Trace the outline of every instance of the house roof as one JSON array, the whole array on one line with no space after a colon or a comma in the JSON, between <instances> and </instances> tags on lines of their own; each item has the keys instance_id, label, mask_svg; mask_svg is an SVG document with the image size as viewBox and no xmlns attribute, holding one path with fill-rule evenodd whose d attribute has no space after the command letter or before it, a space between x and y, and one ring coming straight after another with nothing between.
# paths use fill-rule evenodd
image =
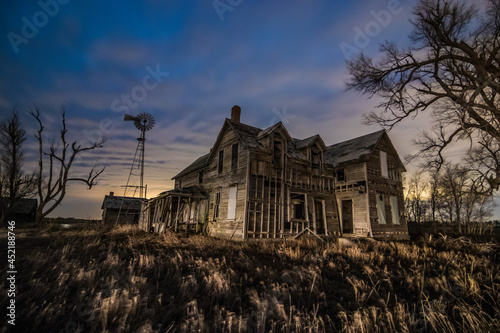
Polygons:
<instances>
[{"instance_id":1,"label":"house roof","mask_svg":"<svg viewBox=\"0 0 500 333\"><path fill-rule=\"evenodd\" d=\"M294 138L293 141L295 145L296 149L302 149L310 146L317 141L324 147L326 148L326 146L323 141L320 135L318 134L315 135L304 139L298 139Z\"/></svg>"},{"instance_id":2,"label":"house roof","mask_svg":"<svg viewBox=\"0 0 500 333\"><path fill-rule=\"evenodd\" d=\"M262 144L260 144L257 138L261 129L248 125L234 122L228 119L225 120L233 130L235 134L246 147L250 149L260 149L264 148Z\"/></svg>"},{"instance_id":3,"label":"house roof","mask_svg":"<svg viewBox=\"0 0 500 333\"><path fill-rule=\"evenodd\" d=\"M228 127L232 129L236 136L239 140L246 148L251 149L258 149L260 150L265 148L257 139L258 133L261 132L261 129L248 125L234 122L229 119L226 119L223 126L220 131L218 137L214 146L217 145L217 142L222 139L222 135ZM206 166L209 161L211 156L214 152L212 150L205 155L201 156L175 176L171 179L176 179L184 176L190 173L200 169L205 166Z\"/></svg>"},{"instance_id":4,"label":"house roof","mask_svg":"<svg viewBox=\"0 0 500 333\"><path fill-rule=\"evenodd\" d=\"M207 153L197 159L187 167L184 169L174 177L171 179L175 179L181 177L199 169L203 167L204 167L207 162L210 155L210 153Z\"/></svg>"},{"instance_id":5,"label":"house roof","mask_svg":"<svg viewBox=\"0 0 500 333\"><path fill-rule=\"evenodd\" d=\"M365 161L369 158L377 143L385 132L385 130L381 130L376 132L375 132L349 140L336 144L327 147L327 151L331 162L335 165Z\"/></svg>"},{"instance_id":6,"label":"house roof","mask_svg":"<svg viewBox=\"0 0 500 333\"><path fill-rule=\"evenodd\" d=\"M192 197L190 198L208 198L208 193L204 187L200 186L191 186L182 188L177 188L167 191L165 191L161 193L155 198L153 198L153 200L169 196Z\"/></svg>"},{"instance_id":7,"label":"house roof","mask_svg":"<svg viewBox=\"0 0 500 333\"><path fill-rule=\"evenodd\" d=\"M381 137L386 133L384 129L330 146L325 145L320 135L316 135L303 139L298 139L290 137L291 141L288 147L287 153L290 158L307 162L310 160L299 150L310 146L318 140L320 145L326 148L326 153L324 159L325 162L334 166L341 164L354 163L365 161L369 158ZM271 126L263 130L258 128L226 119L214 146L215 147L222 138L224 133L228 128L232 129L235 135L244 146L249 149L264 150L268 149L258 140L281 126L288 133L281 122ZM204 155L197 159L174 177L172 179L179 178L202 168L206 166L215 152L212 148L210 153Z\"/></svg>"},{"instance_id":8,"label":"house roof","mask_svg":"<svg viewBox=\"0 0 500 333\"><path fill-rule=\"evenodd\" d=\"M146 199L132 197L114 196L105 195L105 197L102 204L101 209L107 208L108 209L120 209L120 206L124 210L140 210L143 201L146 201Z\"/></svg>"}]
</instances>

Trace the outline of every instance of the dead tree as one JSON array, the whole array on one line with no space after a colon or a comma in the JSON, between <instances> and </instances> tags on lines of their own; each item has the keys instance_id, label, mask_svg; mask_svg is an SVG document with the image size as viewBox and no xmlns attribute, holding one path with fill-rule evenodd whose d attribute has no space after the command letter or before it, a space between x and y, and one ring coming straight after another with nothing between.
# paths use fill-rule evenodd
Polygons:
<instances>
[{"instance_id":1,"label":"dead tree","mask_svg":"<svg viewBox=\"0 0 500 333\"><path fill-rule=\"evenodd\" d=\"M383 111L366 115L365 119L367 123L381 125L387 128L391 128L407 118L413 118L421 113L432 113L435 125L432 129L423 133L422 139L418 141L421 150L418 156L424 156L432 164L440 166L445 162L443 155L445 148L461 140L468 140L471 145L481 148L475 139L482 136L498 145L500 136L500 0L489 0L485 15L480 15L476 3L468 4L464 1L442 0L421 0L414 9L412 22L414 29L409 37L411 47L400 47L388 42L381 45L382 56L377 61L363 54L348 62L347 66L351 77L347 86L370 96L376 95L382 97L382 102L379 106ZM500 183L500 167L487 170L487 176L483 178L488 191L498 190Z\"/></svg>"},{"instance_id":2,"label":"dead tree","mask_svg":"<svg viewBox=\"0 0 500 333\"><path fill-rule=\"evenodd\" d=\"M90 170L87 178L71 177L70 171L78 154L98 148L101 148L106 139L103 139L88 146L83 146L76 141L71 143L67 142L67 131L65 109L61 109L62 125L58 144L51 143L48 151L44 151L44 140L42 135L44 130L44 126L40 117L40 110L35 106L29 113L34 117L38 124L37 134L35 136L38 141L38 178L37 189L39 200L39 205L37 209L35 223L41 223L42 219L53 211L63 200L66 194L66 189L69 182L75 181L85 183L90 189L97 184L97 178L103 173L104 168L97 170L95 165ZM45 164L47 158L48 160L48 166Z\"/></svg>"}]
</instances>

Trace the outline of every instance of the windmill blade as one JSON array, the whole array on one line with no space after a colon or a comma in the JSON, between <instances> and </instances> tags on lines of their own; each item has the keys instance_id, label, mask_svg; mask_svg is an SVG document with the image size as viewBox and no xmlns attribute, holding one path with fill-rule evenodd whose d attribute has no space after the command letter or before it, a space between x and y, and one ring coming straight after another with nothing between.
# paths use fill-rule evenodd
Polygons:
<instances>
[{"instance_id":1,"label":"windmill blade","mask_svg":"<svg viewBox=\"0 0 500 333\"><path fill-rule=\"evenodd\" d=\"M135 116L130 115L126 114L124 116L124 121L135 121L139 119Z\"/></svg>"},{"instance_id":2,"label":"windmill blade","mask_svg":"<svg viewBox=\"0 0 500 333\"><path fill-rule=\"evenodd\" d=\"M154 127L155 121L152 115L151 115L147 113L140 113L136 118L134 121L135 126L140 130L145 132L150 130Z\"/></svg>"}]
</instances>

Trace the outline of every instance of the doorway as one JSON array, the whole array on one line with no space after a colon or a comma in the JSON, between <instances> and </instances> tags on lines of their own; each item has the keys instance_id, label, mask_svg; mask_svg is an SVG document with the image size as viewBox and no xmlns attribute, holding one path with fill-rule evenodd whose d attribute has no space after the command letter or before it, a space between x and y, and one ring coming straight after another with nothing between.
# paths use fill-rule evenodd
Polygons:
<instances>
[{"instance_id":1,"label":"doorway","mask_svg":"<svg viewBox=\"0 0 500 333\"><path fill-rule=\"evenodd\" d=\"M353 233L353 204L352 200L342 200L341 206L342 212L342 223L343 233Z\"/></svg>"}]
</instances>

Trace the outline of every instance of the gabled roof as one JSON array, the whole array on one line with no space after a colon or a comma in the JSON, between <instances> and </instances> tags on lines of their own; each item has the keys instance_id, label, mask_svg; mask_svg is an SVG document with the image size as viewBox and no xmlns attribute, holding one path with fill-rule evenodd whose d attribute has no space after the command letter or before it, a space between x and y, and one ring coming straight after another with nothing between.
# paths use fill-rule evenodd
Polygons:
<instances>
[{"instance_id":1,"label":"gabled roof","mask_svg":"<svg viewBox=\"0 0 500 333\"><path fill-rule=\"evenodd\" d=\"M232 130L239 141L245 148L265 151L269 151L269 148L263 145L259 140L277 129L281 127L290 140L288 146L287 153L290 158L307 162L309 162L308 158L299 150L310 146L317 142L327 151L324 157L324 162L330 164L334 167L341 164L356 163L368 160L373 152L380 139L385 135L393 149L395 150L384 129L382 130L336 144L327 147L319 134L305 139L292 139L283 124L279 122L263 130L255 127L238 122L234 122L226 118L213 147L209 153L197 159L173 178L171 179L176 179L196 171L208 165L217 152L217 149L225 133L228 129ZM396 154L399 164L404 167L398 155Z\"/></svg>"},{"instance_id":2,"label":"gabled roof","mask_svg":"<svg viewBox=\"0 0 500 333\"><path fill-rule=\"evenodd\" d=\"M321 146L326 149L326 146L324 142L319 134L315 135L305 139L298 139L294 138L293 141L295 145L296 149L302 149L310 146L316 142L317 141L319 141Z\"/></svg>"},{"instance_id":3,"label":"gabled roof","mask_svg":"<svg viewBox=\"0 0 500 333\"><path fill-rule=\"evenodd\" d=\"M126 210L130 211L131 210L140 210L143 201L146 201L146 199L132 197L114 196L105 195L105 197L102 204L101 209L107 208L108 209L120 209L120 206L124 211Z\"/></svg>"},{"instance_id":4,"label":"gabled roof","mask_svg":"<svg viewBox=\"0 0 500 333\"><path fill-rule=\"evenodd\" d=\"M337 165L349 163L360 162L368 160L381 137L385 133L384 129L379 131L362 136L336 144L327 147L328 154L332 163Z\"/></svg>"},{"instance_id":5,"label":"gabled roof","mask_svg":"<svg viewBox=\"0 0 500 333\"><path fill-rule=\"evenodd\" d=\"M258 141L256 137L261 130L261 129L248 125L234 122L227 118L226 118L224 123L219 133L215 143L213 147L218 146L224 134L228 128L232 129L235 135L244 146L248 149L260 149L264 148ZM212 148L210 152L205 155L201 156L175 176L171 179L176 179L186 175L190 173L200 169L207 165L214 154L217 150Z\"/></svg>"},{"instance_id":6,"label":"gabled roof","mask_svg":"<svg viewBox=\"0 0 500 333\"><path fill-rule=\"evenodd\" d=\"M284 126L281 121L263 130L260 130L260 131L257 136L258 139L260 139L271 133L277 129L281 127L284 131L288 139L289 140L293 139L292 138L285 127Z\"/></svg>"},{"instance_id":7,"label":"gabled roof","mask_svg":"<svg viewBox=\"0 0 500 333\"><path fill-rule=\"evenodd\" d=\"M226 119L227 124L232 128L235 134L239 139L242 144L247 148L252 149L260 149L264 147L259 143L257 139L259 132L261 132L261 129L248 125L241 123L237 123L230 120Z\"/></svg>"}]
</instances>

